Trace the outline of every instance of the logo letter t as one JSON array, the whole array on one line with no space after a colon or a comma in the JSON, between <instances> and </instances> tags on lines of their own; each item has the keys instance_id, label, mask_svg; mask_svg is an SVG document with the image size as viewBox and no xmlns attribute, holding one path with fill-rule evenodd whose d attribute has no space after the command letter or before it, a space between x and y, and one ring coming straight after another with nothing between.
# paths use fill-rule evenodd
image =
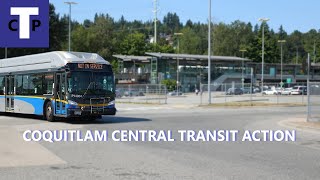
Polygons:
<instances>
[{"instance_id":1,"label":"logo letter t","mask_svg":"<svg viewBox=\"0 0 320 180\"><path fill-rule=\"evenodd\" d=\"M33 15L39 15L39 8L35 7L29 8L31 7L11 7L11 15L18 15L19 17L19 27L20 31L19 32L19 38L22 39L30 39L30 16Z\"/></svg>"}]
</instances>

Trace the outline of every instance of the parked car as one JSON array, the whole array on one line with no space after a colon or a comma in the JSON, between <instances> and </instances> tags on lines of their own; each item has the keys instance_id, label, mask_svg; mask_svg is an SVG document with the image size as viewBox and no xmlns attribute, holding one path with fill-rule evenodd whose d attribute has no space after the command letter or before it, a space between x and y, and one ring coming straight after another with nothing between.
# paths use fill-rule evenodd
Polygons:
<instances>
[{"instance_id":1,"label":"parked car","mask_svg":"<svg viewBox=\"0 0 320 180\"><path fill-rule=\"evenodd\" d=\"M124 96L128 96L126 97L131 96L129 97L134 96L144 96L144 93L142 91L136 90L128 90L130 91L125 91L124 94Z\"/></svg>"},{"instance_id":2,"label":"parked car","mask_svg":"<svg viewBox=\"0 0 320 180\"><path fill-rule=\"evenodd\" d=\"M226 93L226 95L242 95L243 94L243 90L239 88L229 88Z\"/></svg>"},{"instance_id":3,"label":"parked car","mask_svg":"<svg viewBox=\"0 0 320 180\"><path fill-rule=\"evenodd\" d=\"M310 85L310 95L320 95L320 86L318 85Z\"/></svg>"},{"instance_id":4,"label":"parked car","mask_svg":"<svg viewBox=\"0 0 320 180\"><path fill-rule=\"evenodd\" d=\"M267 95L277 95L278 93L279 92L275 89L270 89L263 91L262 94Z\"/></svg>"},{"instance_id":5,"label":"parked car","mask_svg":"<svg viewBox=\"0 0 320 180\"><path fill-rule=\"evenodd\" d=\"M257 87L253 87L253 93L260 93L261 92L261 88L256 86Z\"/></svg>"},{"instance_id":6,"label":"parked car","mask_svg":"<svg viewBox=\"0 0 320 180\"><path fill-rule=\"evenodd\" d=\"M294 86L292 89L291 94L294 95L302 95L303 93L304 88L306 88L306 86Z\"/></svg>"},{"instance_id":7,"label":"parked car","mask_svg":"<svg viewBox=\"0 0 320 180\"><path fill-rule=\"evenodd\" d=\"M277 95L281 95L282 93L285 89L283 88L275 88L276 92L277 90Z\"/></svg>"},{"instance_id":8,"label":"parked car","mask_svg":"<svg viewBox=\"0 0 320 180\"><path fill-rule=\"evenodd\" d=\"M281 90L281 95L291 95L292 88L285 88L282 92Z\"/></svg>"},{"instance_id":9,"label":"parked car","mask_svg":"<svg viewBox=\"0 0 320 180\"><path fill-rule=\"evenodd\" d=\"M122 94L121 90L117 89L115 92L116 96L116 98L121 98L123 96L123 92Z\"/></svg>"},{"instance_id":10,"label":"parked car","mask_svg":"<svg viewBox=\"0 0 320 180\"><path fill-rule=\"evenodd\" d=\"M307 92L307 87L304 87L303 90L303 95L307 95L308 91Z\"/></svg>"},{"instance_id":11,"label":"parked car","mask_svg":"<svg viewBox=\"0 0 320 180\"><path fill-rule=\"evenodd\" d=\"M251 92L250 88L251 87L244 87L246 88L241 88L241 89L243 92L243 94L250 94L252 92L253 94L254 92L253 87Z\"/></svg>"},{"instance_id":12,"label":"parked car","mask_svg":"<svg viewBox=\"0 0 320 180\"><path fill-rule=\"evenodd\" d=\"M179 92L175 91L172 91L167 93L169 94L167 95L172 96L177 96L177 95L181 96L183 94L180 90Z\"/></svg>"}]
</instances>

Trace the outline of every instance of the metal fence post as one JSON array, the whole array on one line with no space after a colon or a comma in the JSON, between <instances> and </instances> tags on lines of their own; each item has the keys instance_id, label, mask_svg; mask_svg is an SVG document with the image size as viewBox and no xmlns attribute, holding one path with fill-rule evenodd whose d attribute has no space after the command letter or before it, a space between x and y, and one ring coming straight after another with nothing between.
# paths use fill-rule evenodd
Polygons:
<instances>
[{"instance_id":1,"label":"metal fence post","mask_svg":"<svg viewBox=\"0 0 320 180\"><path fill-rule=\"evenodd\" d=\"M202 105L202 101L203 89L203 84L200 83L200 105Z\"/></svg>"},{"instance_id":2,"label":"metal fence post","mask_svg":"<svg viewBox=\"0 0 320 180\"><path fill-rule=\"evenodd\" d=\"M307 95L308 97L307 100L308 98L307 102L308 100L307 107L307 122L311 121L310 120L310 104L311 106L310 101L310 83L309 79L310 71L310 55L308 52L308 56L307 63L308 66L307 71L308 69L307 73L308 71L307 76Z\"/></svg>"},{"instance_id":3,"label":"metal fence post","mask_svg":"<svg viewBox=\"0 0 320 180\"><path fill-rule=\"evenodd\" d=\"M146 98L145 96L146 100L146 103L148 103L148 85L146 83L145 89L146 95L145 94Z\"/></svg>"},{"instance_id":4,"label":"metal fence post","mask_svg":"<svg viewBox=\"0 0 320 180\"><path fill-rule=\"evenodd\" d=\"M251 106L253 106L252 96L253 92L253 68L251 68L251 75L250 80L251 78L250 88L250 93L251 91L250 95L250 98Z\"/></svg>"},{"instance_id":5,"label":"metal fence post","mask_svg":"<svg viewBox=\"0 0 320 180\"><path fill-rule=\"evenodd\" d=\"M224 96L225 98L225 104L227 101L227 84L226 83L224 84L225 88Z\"/></svg>"},{"instance_id":6,"label":"metal fence post","mask_svg":"<svg viewBox=\"0 0 320 180\"><path fill-rule=\"evenodd\" d=\"M165 104L167 104L167 97L168 99L167 93L167 89L166 85L162 85L164 86L165 94Z\"/></svg>"},{"instance_id":7,"label":"metal fence post","mask_svg":"<svg viewBox=\"0 0 320 180\"><path fill-rule=\"evenodd\" d=\"M161 98L160 100L161 96L161 84L157 85L158 90L158 94L159 104L161 104Z\"/></svg>"},{"instance_id":8,"label":"metal fence post","mask_svg":"<svg viewBox=\"0 0 320 180\"><path fill-rule=\"evenodd\" d=\"M130 103L131 101L131 85L128 85L128 97Z\"/></svg>"}]
</instances>

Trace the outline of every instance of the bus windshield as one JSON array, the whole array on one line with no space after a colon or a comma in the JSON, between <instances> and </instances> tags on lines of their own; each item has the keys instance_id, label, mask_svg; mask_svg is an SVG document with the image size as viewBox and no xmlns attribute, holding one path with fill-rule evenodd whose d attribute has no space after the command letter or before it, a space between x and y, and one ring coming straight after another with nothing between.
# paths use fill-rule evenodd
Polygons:
<instances>
[{"instance_id":1,"label":"bus windshield","mask_svg":"<svg viewBox=\"0 0 320 180\"><path fill-rule=\"evenodd\" d=\"M68 92L71 94L78 94L85 95L83 94L102 95L107 94L114 93L115 89L114 88L114 80L112 72L103 72L81 71L71 71L68 76Z\"/></svg>"}]
</instances>

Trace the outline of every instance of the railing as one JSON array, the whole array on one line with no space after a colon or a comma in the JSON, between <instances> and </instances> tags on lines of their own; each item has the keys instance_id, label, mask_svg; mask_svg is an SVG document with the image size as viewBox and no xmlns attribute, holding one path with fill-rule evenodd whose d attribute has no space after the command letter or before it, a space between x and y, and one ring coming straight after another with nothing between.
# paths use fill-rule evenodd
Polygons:
<instances>
[{"instance_id":1,"label":"railing","mask_svg":"<svg viewBox=\"0 0 320 180\"><path fill-rule=\"evenodd\" d=\"M281 89L280 83L274 83L272 84L268 83L264 83L263 91L259 84L254 84L248 83L244 84L240 83L226 83L222 84L211 84L211 92L208 92L208 84L202 84L200 88L199 105L208 105L209 99L209 93L211 93L211 104L228 105L244 105L248 106L259 105L307 105L307 98L306 91L299 91L298 93L292 93L289 87L295 86L292 84L284 84ZM295 84L303 87L302 89L306 88L306 83ZM293 94L298 94L294 96Z\"/></svg>"},{"instance_id":2,"label":"railing","mask_svg":"<svg viewBox=\"0 0 320 180\"><path fill-rule=\"evenodd\" d=\"M315 122L320 122L320 82L310 82L308 86L310 95L307 100L308 104L307 113L308 111L307 117L308 121Z\"/></svg>"},{"instance_id":3,"label":"railing","mask_svg":"<svg viewBox=\"0 0 320 180\"><path fill-rule=\"evenodd\" d=\"M116 84L116 100L117 102L126 103L143 103L162 104L166 104L167 102L167 89L165 85L159 84L132 84L126 85L122 84L118 84L117 86Z\"/></svg>"}]
</instances>

